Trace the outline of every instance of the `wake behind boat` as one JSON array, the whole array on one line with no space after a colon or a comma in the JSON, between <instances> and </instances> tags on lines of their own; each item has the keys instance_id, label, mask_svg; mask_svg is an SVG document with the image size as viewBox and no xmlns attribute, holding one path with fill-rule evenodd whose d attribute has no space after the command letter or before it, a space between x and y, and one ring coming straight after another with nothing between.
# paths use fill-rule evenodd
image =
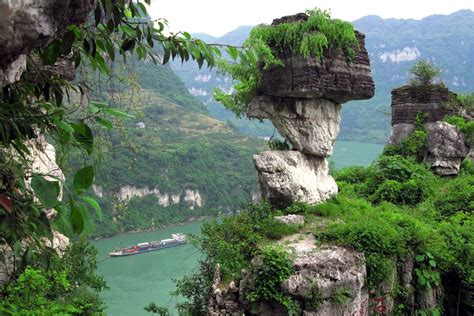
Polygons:
<instances>
[{"instance_id":1,"label":"wake behind boat","mask_svg":"<svg viewBox=\"0 0 474 316\"><path fill-rule=\"evenodd\" d=\"M172 234L170 239L164 239L160 241L153 241L141 243L133 246L127 247L123 249L117 249L110 253L109 254L110 257L117 257L128 256L148 252L177 246L182 245L187 243L186 237L184 234L176 233L177 234Z\"/></svg>"}]
</instances>

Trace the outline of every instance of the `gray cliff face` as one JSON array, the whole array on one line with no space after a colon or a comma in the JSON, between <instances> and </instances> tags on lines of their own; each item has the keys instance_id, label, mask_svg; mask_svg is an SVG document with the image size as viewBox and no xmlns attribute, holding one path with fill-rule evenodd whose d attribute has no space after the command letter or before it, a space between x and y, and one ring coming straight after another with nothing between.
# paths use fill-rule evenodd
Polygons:
<instances>
[{"instance_id":1,"label":"gray cliff face","mask_svg":"<svg viewBox=\"0 0 474 316\"><path fill-rule=\"evenodd\" d=\"M364 45L364 35L356 31L360 46L356 49L355 58L350 62L340 53L328 50L324 51L321 63L314 57L305 58L299 54L288 52L279 57L285 66L274 66L263 71L261 90L262 94L254 97L247 109L247 116L253 118L270 119L281 135L291 143L294 151L287 153L272 151L253 156L258 175L262 197L276 207L298 201L312 204L321 203L337 193L337 187L334 180L328 173L326 158L332 155L334 143L339 133L341 104L350 100L370 99L374 93L374 85L371 74L369 57ZM274 20L273 24L296 22L307 19L307 14L298 14Z\"/></svg>"},{"instance_id":2,"label":"gray cliff face","mask_svg":"<svg viewBox=\"0 0 474 316\"><path fill-rule=\"evenodd\" d=\"M452 106L447 105L456 101L456 95L443 86L439 85L432 85L427 87L419 86L403 86L392 91L392 128L390 144L398 144L411 135L415 129L415 120L418 113L424 114L424 125L428 135L427 144L427 148L424 155L424 162L428 164L436 174L443 176L459 175L460 166L462 161L468 154L469 150L466 146L462 133L454 126L442 121L443 118L448 115L460 114L470 120L470 116L465 111L461 113Z\"/></svg>"},{"instance_id":3,"label":"gray cliff face","mask_svg":"<svg viewBox=\"0 0 474 316\"><path fill-rule=\"evenodd\" d=\"M69 24L79 24L85 22L89 14L95 6L95 0L80 0L76 1L68 0L32 0L16 1L0 0L0 49L0 81L2 86L13 83L18 80L25 68L26 64L25 54L32 49L43 47L55 39L58 35L62 34Z\"/></svg>"}]
</instances>

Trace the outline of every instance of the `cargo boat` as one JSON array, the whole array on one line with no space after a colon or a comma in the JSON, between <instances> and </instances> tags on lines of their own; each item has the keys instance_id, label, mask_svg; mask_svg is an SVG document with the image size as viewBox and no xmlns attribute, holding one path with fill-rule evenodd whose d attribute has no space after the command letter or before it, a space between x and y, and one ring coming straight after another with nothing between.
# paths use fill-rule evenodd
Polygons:
<instances>
[{"instance_id":1,"label":"cargo boat","mask_svg":"<svg viewBox=\"0 0 474 316\"><path fill-rule=\"evenodd\" d=\"M173 238L168 239L164 239L160 241L153 241L140 243L136 245L127 247L123 249L117 249L110 253L109 254L110 257L118 257L127 256L149 252L177 246L182 245L187 243L186 236L183 234L178 233L170 235Z\"/></svg>"}]
</instances>

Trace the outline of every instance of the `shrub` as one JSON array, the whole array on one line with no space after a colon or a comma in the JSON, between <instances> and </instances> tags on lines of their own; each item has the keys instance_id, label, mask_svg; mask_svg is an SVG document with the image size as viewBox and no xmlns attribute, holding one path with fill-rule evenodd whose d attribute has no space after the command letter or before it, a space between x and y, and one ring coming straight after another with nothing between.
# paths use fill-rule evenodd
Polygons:
<instances>
[{"instance_id":1,"label":"shrub","mask_svg":"<svg viewBox=\"0 0 474 316\"><path fill-rule=\"evenodd\" d=\"M467 121L463 118L458 116L445 116L444 121L457 127L463 133L465 138L465 142L468 147L474 147L474 121Z\"/></svg>"},{"instance_id":2,"label":"shrub","mask_svg":"<svg viewBox=\"0 0 474 316\"><path fill-rule=\"evenodd\" d=\"M246 297L250 302L267 301L275 301L286 307L290 314L294 313L296 308L296 303L291 300L291 298L282 293L281 285L293 272L293 265L289 255L284 249L277 247L264 247L260 253L257 262L252 268L251 275L256 276L253 280L252 288Z\"/></svg>"},{"instance_id":3,"label":"shrub","mask_svg":"<svg viewBox=\"0 0 474 316\"><path fill-rule=\"evenodd\" d=\"M416 63L409 71L413 77L410 82L410 84L415 86L419 85L426 86L434 83L434 80L440 76L442 72L439 68L435 66L433 62L422 59Z\"/></svg>"},{"instance_id":4,"label":"shrub","mask_svg":"<svg viewBox=\"0 0 474 316\"><path fill-rule=\"evenodd\" d=\"M448 182L440 188L440 194L435 197L433 202L436 209L442 217L448 217L461 212L474 213L474 177L470 176L460 176Z\"/></svg>"}]
</instances>

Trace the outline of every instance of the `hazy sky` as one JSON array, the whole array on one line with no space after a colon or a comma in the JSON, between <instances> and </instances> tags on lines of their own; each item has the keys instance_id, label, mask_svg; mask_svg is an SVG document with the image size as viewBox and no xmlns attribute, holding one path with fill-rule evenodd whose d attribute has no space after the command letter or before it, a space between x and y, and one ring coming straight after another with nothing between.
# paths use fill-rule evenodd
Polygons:
<instances>
[{"instance_id":1,"label":"hazy sky","mask_svg":"<svg viewBox=\"0 0 474 316\"><path fill-rule=\"evenodd\" d=\"M220 36L242 25L256 25L262 23L269 23L273 18L305 11L305 9L317 7L331 10L333 17L351 21L367 15L378 15L384 18L410 18L419 19L432 14L449 14L461 9L469 9L474 10L474 0L321 0L317 1L311 0L205 0L152 0L150 13L153 18L163 17L168 20L172 31L184 30L193 33L202 32L216 36Z\"/></svg>"}]
</instances>

